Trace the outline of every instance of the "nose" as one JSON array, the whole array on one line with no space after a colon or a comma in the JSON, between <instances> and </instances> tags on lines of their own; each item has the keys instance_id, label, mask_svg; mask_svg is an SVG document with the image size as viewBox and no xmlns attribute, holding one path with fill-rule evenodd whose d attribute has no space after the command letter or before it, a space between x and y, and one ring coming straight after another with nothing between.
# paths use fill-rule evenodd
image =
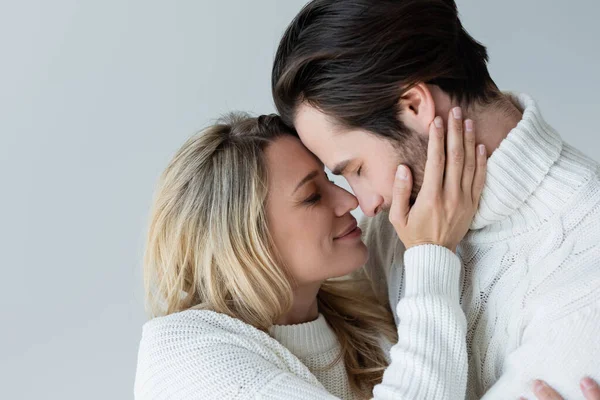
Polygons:
<instances>
[{"instance_id":1,"label":"nose","mask_svg":"<svg viewBox=\"0 0 600 400\"><path fill-rule=\"evenodd\" d=\"M365 216L373 217L379 213L382 209L384 202L383 197L379 195L374 192L368 193L357 193L360 207Z\"/></svg>"},{"instance_id":2,"label":"nose","mask_svg":"<svg viewBox=\"0 0 600 400\"><path fill-rule=\"evenodd\" d=\"M340 217L345 215L358 207L358 199L353 195L344 189L336 186L335 188L336 194L335 198L334 209L336 216Z\"/></svg>"}]
</instances>

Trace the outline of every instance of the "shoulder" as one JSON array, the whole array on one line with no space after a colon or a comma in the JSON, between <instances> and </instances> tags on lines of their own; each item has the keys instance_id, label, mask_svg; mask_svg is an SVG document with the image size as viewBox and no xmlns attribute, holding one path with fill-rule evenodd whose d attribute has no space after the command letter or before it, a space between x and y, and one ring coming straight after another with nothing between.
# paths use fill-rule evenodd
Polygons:
<instances>
[{"instance_id":1,"label":"shoulder","mask_svg":"<svg viewBox=\"0 0 600 400\"><path fill-rule=\"evenodd\" d=\"M182 312L150 320L143 327L138 353L135 387L136 399L163 399L175 397L184 399L193 398L207 398L216 394L221 398L248 398L287 368L283 361L290 358L287 350L267 334L241 321L219 313L203 310L188 310Z\"/></svg>"},{"instance_id":2,"label":"shoulder","mask_svg":"<svg viewBox=\"0 0 600 400\"><path fill-rule=\"evenodd\" d=\"M363 217L360 223L361 230L363 231L363 239L368 249L368 259L364 267L364 272L371 281L375 293L382 304L390 304L394 305L397 303L402 279L402 271L404 247L397 234L389 219L387 212L382 212L371 218ZM394 306L391 306L395 313Z\"/></svg>"},{"instance_id":3,"label":"shoulder","mask_svg":"<svg viewBox=\"0 0 600 400\"><path fill-rule=\"evenodd\" d=\"M156 344L160 343L163 339L168 338L176 337L182 340L187 340L191 339L198 340L205 336L217 333L223 333L230 332L242 336L259 337L268 335L249 325L239 320L223 314L207 310L187 310L165 316L155 318L145 323L142 329L142 342L146 341L150 341Z\"/></svg>"},{"instance_id":4,"label":"shoulder","mask_svg":"<svg viewBox=\"0 0 600 400\"><path fill-rule=\"evenodd\" d=\"M225 348L241 354L255 354L267 360L277 360L274 356L290 352L267 333L260 330L242 321L224 314L206 310L188 310L166 316L152 319L143 326L140 344L140 352L146 351L155 355L160 353L174 357L185 356L194 353L195 362L215 362L208 356L221 357Z\"/></svg>"},{"instance_id":5,"label":"shoulder","mask_svg":"<svg viewBox=\"0 0 600 400\"><path fill-rule=\"evenodd\" d=\"M393 255L399 251L401 251L403 247L392 224L389 221L389 217L387 212L382 212L371 218L363 217L360 222L360 226L363 233L363 239L369 250L370 256L375 257L381 261L391 263L393 260Z\"/></svg>"},{"instance_id":6,"label":"shoulder","mask_svg":"<svg viewBox=\"0 0 600 400\"><path fill-rule=\"evenodd\" d=\"M375 217L371 217L363 216L360 221L359 224L364 234L365 240L378 239L386 237L391 236L391 233L394 233L394 229L392 225L389 221L388 212L379 212Z\"/></svg>"}]
</instances>

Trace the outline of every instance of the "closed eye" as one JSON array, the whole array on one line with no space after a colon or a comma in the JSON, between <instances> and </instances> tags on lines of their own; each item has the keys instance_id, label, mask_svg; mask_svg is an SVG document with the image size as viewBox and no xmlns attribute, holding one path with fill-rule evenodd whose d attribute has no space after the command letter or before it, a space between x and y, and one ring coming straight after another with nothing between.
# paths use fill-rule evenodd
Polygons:
<instances>
[{"instance_id":1,"label":"closed eye","mask_svg":"<svg viewBox=\"0 0 600 400\"><path fill-rule=\"evenodd\" d=\"M322 197L321 194L317 193L315 193L305 200L302 202L309 205L313 205L320 201Z\"/></svg>"}]
</instances>

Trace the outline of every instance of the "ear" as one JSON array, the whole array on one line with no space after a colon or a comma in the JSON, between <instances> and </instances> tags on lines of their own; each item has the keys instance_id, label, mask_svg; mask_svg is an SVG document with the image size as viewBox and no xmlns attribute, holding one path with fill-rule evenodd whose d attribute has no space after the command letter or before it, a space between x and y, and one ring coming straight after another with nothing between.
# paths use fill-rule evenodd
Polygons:
<instances>
[{"instance_id":1,"label":"ear","mask_svg":"<svg viewBox=\"0 0 600 400\"><path fill-rule=\"evenodd\" d=\"M433 121L436 115L436 106L434 98L430 89L425 83L419 83L404 93L398 102L400 113L398 117L407 127L423 135L427 136L431 122Z\"/></svg>"}]
</instances>

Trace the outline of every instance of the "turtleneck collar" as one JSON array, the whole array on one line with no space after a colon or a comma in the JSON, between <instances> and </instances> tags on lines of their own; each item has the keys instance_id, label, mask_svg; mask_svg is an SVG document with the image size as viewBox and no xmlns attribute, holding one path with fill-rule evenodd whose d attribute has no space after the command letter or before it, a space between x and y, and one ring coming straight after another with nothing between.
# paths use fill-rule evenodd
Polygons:
<instances>
[{"instance_id":1,"label":"turtleneck collar","mask_svg":"<svg viewBox=\"0 0 600 400\"><path fill-rule=\"evenodd\" d=\"M299 358L322 353L333 349L338 343L336 335L328 324L324 316L321 313L316 320L300 324L292 325L273 325L269 331L272 337L275 339Z\"/></svg>"},{"instance_id":2,"label":"turtleneck collar","mask_svg":"<svg viewBox=\"0 0 600 400\"><path fill-rule=\"evenodd\" d=\"M489 158L486 181L479 207L471 226L467 239L490 240L498 240L518 234L534 228L552 216L584 182L589 179L595 167L595 163L564 143L558 133L545 122L535 101L527 94L510 94L512 102L523 112L523 118Z\"/></svg>"}]
</instances>

